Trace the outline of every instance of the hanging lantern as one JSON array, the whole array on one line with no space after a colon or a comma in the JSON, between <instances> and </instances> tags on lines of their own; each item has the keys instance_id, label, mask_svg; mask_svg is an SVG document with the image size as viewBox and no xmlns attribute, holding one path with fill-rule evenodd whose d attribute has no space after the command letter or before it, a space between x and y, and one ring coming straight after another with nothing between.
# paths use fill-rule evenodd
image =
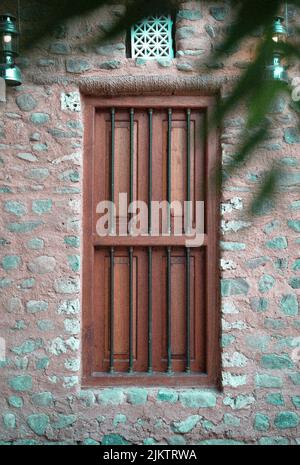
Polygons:
<instances>
[{"instance_id":1,"label":"hanging lantern","mask_svg":"<svg viewBox=\"0 0 300 465\"><path fill-rule=\"evenodd\" d=\"M287 35L287 31L283 24L284 20L284 17L280 16L275 16L274 19L272 27L272 40L277 43L280 42L285 42Z\"/></svg>"},{"instance_id":2,"label":"hanging lantern","mask_svg":"<svg viewBox=\"0 0 300 465\"><path fill-rule=\"evenodd\" d=\"M271 60L266 66L265 72L266 76L266 79L273 80L288 81L288 77L285 66L282 63L282 53L280 49L276 50L276 46L275 45ZM281 16L275 16L273 22L271 32L272 39L275 44L279 44L285 42L287 37L287 31L283 24L285 18Z\"/></svg>"},{"instance_id":3,"label":"hanging lantern","mask_svg":"<svg viewBox=\"0 0 300 465\"><path fill-rule=\"evenodd\" d=\"M5 80L7 85L12 86L19 86L22 82L21 71L15 64L15 59L18 55L19 46L19 32L16 23L16 18L10 14L2 14L0 17L0 76Z\"/></svg>"},{"instance_id":4,"label":"hanging lantern","mask_svg":"<svg viewBox=\"0 0 300 465\"><path fill-rule=\"evenodd\" d=\"M283 67L281 62L282 60L281 54L274 52L272 58L272 63L267 65L265 69L265 71L266 79L273 80L278 80L286 82L288 82L288 75L284 65Z\"/></svg>"}]
</instances>

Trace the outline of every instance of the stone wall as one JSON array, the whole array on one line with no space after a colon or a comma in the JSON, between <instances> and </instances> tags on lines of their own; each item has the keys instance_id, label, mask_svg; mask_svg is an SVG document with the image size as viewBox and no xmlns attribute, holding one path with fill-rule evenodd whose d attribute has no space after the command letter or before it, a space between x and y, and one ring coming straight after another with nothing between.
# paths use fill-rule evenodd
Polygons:
<instances>
[{"instance_id":1,"label":"stone wall","mask_svg":"<svg viewBox=\"0 0 300 465\"><path fill-rule=\"evenodd\" d=\"M50 38L45 39L20 59L24 80L23 86L7 90L7 102L1 104L0 137L0 188L1 210L0 259L1 312L0 335L6 343L6 359L1 361L0 443L31 444L44 443L123 444L198 444L226 443L299 444L300 372L292 351L299 346L300 230L299 154L300 138L296 130L298 116L288 98L278 101L269 117L273 125L269 140L258 148L251 162L228 180L222 194L221 252L220 275L222 298L221 318L222 322L222 390L205 389L125 388L82 390L81 385L81 194L83 143L82 108L84 104L84 93L102 94L185 91L191 93L196 89L204 93L227 95L234 79L254 56L257 37L253 37L231 53L226 62L212 63L209 57L233 18L228 3L184 2L176 20L176 59L151 62L126 58L125 34L104 45L81 42L108 28L119 14L123 6L115 5L59 27ZM245 215L251 198L271 160L278 160L285 174L281 177L277 201L267 203L256 218ZM242 108L224 122L220 141L225 165L237 148L245 122ZM22 34L27 34L46 11L32 1L21 7ZM297 76L300 68L296 64L289 69L290 77ZM291 28L300 16L290 9Z\"/></svg>"}]
</instances>

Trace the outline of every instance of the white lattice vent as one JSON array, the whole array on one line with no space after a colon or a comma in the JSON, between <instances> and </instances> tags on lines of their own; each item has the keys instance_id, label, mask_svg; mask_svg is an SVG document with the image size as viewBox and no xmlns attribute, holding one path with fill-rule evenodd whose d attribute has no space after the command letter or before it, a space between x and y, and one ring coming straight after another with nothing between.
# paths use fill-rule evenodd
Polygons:
<instances>
[{"instance_id":1,"label":"white lattice vent","mask_svg":"<svg viewBox=\"0 0 300 465\"><path fill-rule=\"evenodd\" d=\"M171 18L168 14L167 16L151 16L135 24L131 29L131 46L132 58L143 58L147 59L166 58L172 58L174 57L172 42L172 27L173 23Z\"/></svg>"}]
</instances>

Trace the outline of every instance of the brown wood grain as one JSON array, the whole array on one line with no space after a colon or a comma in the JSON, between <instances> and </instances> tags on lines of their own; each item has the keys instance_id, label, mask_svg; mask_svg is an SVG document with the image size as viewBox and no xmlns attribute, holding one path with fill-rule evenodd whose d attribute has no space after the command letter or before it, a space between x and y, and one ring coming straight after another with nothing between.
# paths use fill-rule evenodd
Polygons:
<instances>
[{"instance_id":1,"label":"brown wood grain","mask_svg":"<svg viewBox=\"0 0 300 465\"><path fill-rule=\"evenodd\" d=\"M215 102L214 97L192 96L149 97L85 98L85 131L83 223L83 301L82 305L83 325L83 375L82 382L84 386L106 386L139 384L147 386L154 385L180 386L217 385L220 371L219 329L220 319L219 309L218 224L219 201L217 185L214 181L215 166L219 159L218 135L216 129L206 133L208 118ZM99 216L96 212L96 206L102 200L110 199L110 173L111 132L110 107L116 108L115 143L115 196L120 192L127 192L129 202L130 170L130 124L129 109L134 107L134 159L133 182L134 200L148 201L149 166L148 161L149 138L148 119L148 109L153 107L153 181L152 200L166 200L167 176L167 110L172 107L172 159L171 172L172 200L183 202L186 198L186 109L191 108L191 199L205 201L205 238L201 247L192 247L190 262L190 290L191 374L185 374L186 352L186 292L185 281L186 259L185 250L187 236L113 236L99 237L96 232L96 223ZM152 300L153 304L153 375L147 374L148 348L148 254L146 249L153 246ZM114 247L115 252L114 281L114 306L115 374L109 374L110 336L109 332L110 310L110 268L109 247ZM172 322L171 329L172 375L166 374L167 362L167 307L166 290L167 247L171 247L171 308ZM127 373L129 360L129 247L133 247L133 346L134 374ZM128 215L118 221L131 219Z\"/></svg>"}]
</instances>

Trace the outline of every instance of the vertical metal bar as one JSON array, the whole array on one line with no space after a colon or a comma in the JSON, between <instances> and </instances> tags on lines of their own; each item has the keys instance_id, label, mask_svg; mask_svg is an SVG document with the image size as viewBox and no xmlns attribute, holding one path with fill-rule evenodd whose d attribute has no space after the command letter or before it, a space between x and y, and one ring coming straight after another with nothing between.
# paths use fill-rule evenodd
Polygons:
<instances>
[{"instance_id":1,"label":"vertical metal bar","mask_svg":"<svg viewBox=\"0 0 300 465\"><path fill-rule=\"evenodd\" d=\"M168 131L167 138L168 136L167 147L167 200L168 204L167 219L167 230L168 234L171 234L171 206L170 208L171 200L171 149L172 149L171 145L171 141L172 119L172 110L170 107L168 110Z\"/></svg>"},{"instance_id":2,"label":"vertical metal bar","mask_svg":"<svg viewBox=\"0 0 300 465\"><path fill-rule=\"evenodd\" d=\"M171 249L169 246L167 249L167 373L172 373L172 359L171 336ZM167 216L168 226L167 230L169 235L171 232L171 210L170 206L171 202L171 142L172 116L172 109L168 108L168 138L167 151L168 149L167 158L167 193L168 209Z\"/></svg>"},{"instance_id":3,"label":"vertical metal bar","mask_svg":"<svg viewBox=\"0 0 300 465\"><path fill-rule=\"evenodd\" d=\"M148 112L149 116L149 162L148 169L149 173L148 180L149 178L148 189L148 232L150 236L152 233L152 213L151 209L152 193L152 166L153 138L153 110L151 109L150 108Z\"/></svg>"},{"instance_id":4,"label":"vertical metal bar","mask_svg":"<svg viewBox=\"0 0 300 465\"><path fill-rule=\"evenodd\" d=\"M153 368L152 365L152 247L149 247L148 250L148 373L152 373Z\"/></svg>"},{"instance_id":5,"label":"vertical metal bar","mask_svg":"<svg viewBox=\"0 0 300 465\"><path fill-rule=\"evenodd\" d=\"M187 162L186 166L187 170L186 172L187 182L186 181L187 197L188 207L186 213L186 223L187 227L186 232L188 235L190 232L190 205L189 205L191 198L191 188L190 171L191 173L190 166L190 153L191 149L190 134L191 112L191 109L187 109L187 120L186 122L187 126L186 131L187 129L187 142L186 140L187 146Z\"/></svg>"},{"instance_id":6,"label":"vertical metal bar","mask_svg":"<svg viewBox=\"0 0 300 465\"><path fill-rule=\"evenodd\" d=\"M112 246L110 249L110 355L109 372L112 373L114 372L114 249Z\"/></svg>"},{"instance_id":7,"label":"vertical metal bar","mask_svg":"<svg viewBox=\"0 0 300 465\"><path fill-rule=\"evenodd\" d=\"M130 247L129 250L129 363L128 372L131 373L133 372L133 247ZM134 202L133 201L133 187L134 165L134 110L132 107L130 110L130 203Z\"/></svg>"},{"instance_id":8,"label":"vertical metal bar","mask_svg":"<svg viewBox=\"0 0 300 465\"><path fill-rule=\"evenodd\" d=\"M186 366L185 370L187 374L191 372L191 363L190 340L190 249L188 246L186 249Z\"/></svg>"},{"instance_id":9,"label":"vertical metal bar","mask_svg":"<svg viewBox=\"0 0 300 465\"><path fill-rule=\"evenodd\" d=\"M172 358L171 337L171 247L167 247L167 373L172 373Z\"/></svg>"},{"instance_id":10,"label":"vertical metal bar","mask_svg":"<svg viewBox=\"0 0 300 465\"><path fill-rule=\"evenodd\" d=\"M185 370L187 374L191 372L191 365L190 342L190 248L187 247L186 250L186 366ZM187 170L186 174L187 180L186 186L187 190L187 198L188 206L186 214L187 214L187 234L191 233L190 232L190 223L191 219L190 216L191 184L190 176L191 172L190 167L190 160L191 144L190 137L191 115L191 110L187 108Z\"/></svg>"},{"instance_id":11,"label":"vertical metal bar","mask_svg":"<svg viewBox=\"0 0 300 465\"><path fill-rule=\"evenodd\" d=\"M134 110L132 107L130 110L130 202L133 202L133 186L134 166Z\"/></svg>"},{"instance_id":12,"label":"vertical metal bar","mask_svg":"<svg viewBox=\"0 0 300 465\"><path fill-rule=\"evenodd\" d=\"M129 185L130 183L129 190L129 203L131 204L133 201L133 187L134 167L134 110L132 107L130 110L130 167L129 172L130 178ZM129 235L131 233L130 229L129 231Z\"/></svg>"},{"instance_id":13,"label":"vertical metal bar","mask_svg":"<svg viewBox=\"0 0 300 465\"><path fill-rule=\"evenodd\" d=\"M114 185L115 157L115 108L111 108L111 180L110 191L111 198L111 202L114 202ZM113 213L113 209L111 209L111 231L110 229L111 234L115 234L115 219Z\"/></svg>"},{"instance_id":14,"label":"vertical metal bar","mask_svg":"<svg viewBox=\"0 0 300 465\"><path fill-rule=\"evenodd\" d=\"M110 249L110 365L109 369L110 373L114 373L114 249L112 246ZM111 107L111 184L110 189L111 201L114 202L114 168L115 146L115 109ZM114 223L115 219L113 215L113 208L111 214L111 234L115 234L115 225Z\"/></svg>"},{"instance_id":15,"label":"vertical metal bar","mask_svg":"<svg viewBox=\"0 0 300 465\"><path fill-rule=\"evenodd\" d=\"M130 247L129 250L129 365L128 372L131 373L133 372L133 247Z\"/></svg>"},{"instance_id":16,"label":"vertical metal bar","mask_svg":"<svg viewBox=\"0 0 300 465\"><path fill-rule=\"evenodd\" d=\"M152 247L148 247L148 373L152 373L153 369L152 362L153 364L152 333L152 269ZM148 112L149 118L149 152L148 169L149 173L148 178L148 232L150 236L152 233L152 212L151 208L152 196L152 167L153 145L153 110L149 108Z\"/></svg>"}]
</instances>

